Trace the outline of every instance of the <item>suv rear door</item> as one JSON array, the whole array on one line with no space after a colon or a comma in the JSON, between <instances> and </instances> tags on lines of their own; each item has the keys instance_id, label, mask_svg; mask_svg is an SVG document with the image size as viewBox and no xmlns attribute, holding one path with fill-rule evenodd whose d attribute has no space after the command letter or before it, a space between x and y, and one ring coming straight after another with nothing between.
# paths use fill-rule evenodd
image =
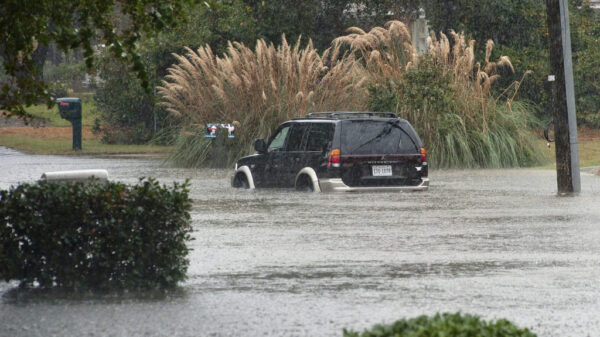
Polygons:
<instances>
[{"instance_id":1,"label":"suv rear door","mask_svg":"<svg viewBox=\"0 0 600 337\"><path fill-rule=\"evenodd\" d=\"M285 123L287 124L282 124L271 138L268 144L264 167L261 173L261 180L264 186L271 187L276 186L280 186L281 184L283 173L282 171L285 167L284 163L285 147L291 128L291 123Z\"/></svg>"},{"instance_id":2,"label":"suv rear door","mask_svg":"<svg viewBox=\"0 0 600 337\"><path fill-rule=\"evenodd\" d=\"M297 173L303 166L306 160L305 159L306 155L304 150L306 139L306 132L309 126L308 123L297 122L293 123L285 146L285 150L282 154L282 166L279 184L279 186L286 187L294 187L295 179Z\"/></svg>"},{"instance_id":3,"label":"suv rear door","mask_svg":"<svg viewBox=\"0 0 600 337\"><path fill-rule=\"evenodd\" d=\"M345 184L349 186L381 186L418 185L421 181L420 168L421 164L420 141L411 126L407 122L402 123L399 119L382 119L352 119L342 121L341 147L342 161L341 175Z\"/></svg>"},{"instance_id":4,"label":"suv rear door","mask_svg":"<svg viewBox=\"0 0 600 337\"><path fill-rule=\"evenodd\" d=\"M305 151L306 156L304 160L303 167L312 167L316 172L320 172L320 168L326 168L327 164L327 154L332 142L335 129L335 125L330 122L312 122L308 134Z\"/></svg>"}]
</instances>

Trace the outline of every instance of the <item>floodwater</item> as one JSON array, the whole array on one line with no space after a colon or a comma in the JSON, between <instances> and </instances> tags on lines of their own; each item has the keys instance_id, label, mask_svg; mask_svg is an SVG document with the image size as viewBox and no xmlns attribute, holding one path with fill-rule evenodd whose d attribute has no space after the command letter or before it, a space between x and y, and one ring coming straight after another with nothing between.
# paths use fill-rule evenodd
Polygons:
<instances>
[{"instance_id":1,"label":"floodwater","mask_svg":"<svg viewBox=\"0 0 600 337\"><path fill-rule=\"evenodd\" d=\"M278 190L255 191L235 190L229 187L229 170L193 170L162 167L159 160L144 159L31 156L0 148L0 189L21 182L34 181L45 171L97 168L107 168L112 179L133 183L141 176L153 176L166 183L190 178L192 186L194 240L191 245L189 277L177 292L163 296L139 295L70 297L66 296L41 296L19 292L13 283L0 282L0 336L341 336L343 328L366 329L377 323L390 323L397 319L439 312L477 313L487 319L507 318L522 327L529 327L540 336L600 336L600 177L582 173L582 194L577 197L557 197L555 171L516 170L433 171L430 191L422 193L312 194Z\"/></svg>"}]
</instances>

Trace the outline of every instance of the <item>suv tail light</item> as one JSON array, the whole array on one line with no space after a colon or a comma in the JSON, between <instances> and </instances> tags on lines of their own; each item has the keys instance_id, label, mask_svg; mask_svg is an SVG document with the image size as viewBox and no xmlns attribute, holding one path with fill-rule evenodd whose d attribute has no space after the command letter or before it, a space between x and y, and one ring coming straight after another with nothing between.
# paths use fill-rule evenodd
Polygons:
<instances>
[{"instance_id":1,"label":"suv tail light","mask_svg":"<svg viewBox=\"0 0 600 337\"><path fill-rule=\"evenodd\" d=\"M328 167L340 167L341 159L341 153L339 149L334 149L329 153L328 162Z\"/></svg>"},{"instance_id":2,"label":"suv tail light","mask_svg":"<svg viewBox=\"0 0 600 337\"><path fill-rule=\"evenodd\" d=\"M420 148L420 152L422 157L422 164L425 165L427 164L427 156L426 149L424 148Z\"/></svg>"}]
</instances>

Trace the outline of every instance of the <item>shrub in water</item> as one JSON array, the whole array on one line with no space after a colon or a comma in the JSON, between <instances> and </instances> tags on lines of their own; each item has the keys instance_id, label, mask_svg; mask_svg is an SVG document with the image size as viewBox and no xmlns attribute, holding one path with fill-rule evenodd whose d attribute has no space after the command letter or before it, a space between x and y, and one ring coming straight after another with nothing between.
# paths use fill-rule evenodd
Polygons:
<instances>
[{"instance_id":1,"label":"shrub in water","mask_svg":"<svg viewBox=\"0 0 600 337\"><path fill-rule=\"evenodd\" d=\"M353 331L344 330L344 337L405 337L448 336L477 337L481 336L492 337L534 337L537 335L526 329L520 329L507 320L503 319L488 322L477 316L467 314L463 315L459 313L442 313L431 317L423 315L416 318L399 320L389 325L376 325L370 330L366 330L361 333Z\"/></svg>"},{"instance_id":2,"label":"shrub in water","mask_svg":"<svg viewBox=\"0 0 600 337\"><path fill-rule=\"evenodd\" d=\"M22 184L0 192L0 278L7 280L19 280L21 286L58 287L75 290L134 289L167 288L176 286L178 282L184 279L188 264L186 241L190 239L189 211L191 204L188 194L188 183L176 184L170 189L152 179L146 179L133 186L113 182L69 183L42 182L35 184Z\"/></svg>"}]
</instances>

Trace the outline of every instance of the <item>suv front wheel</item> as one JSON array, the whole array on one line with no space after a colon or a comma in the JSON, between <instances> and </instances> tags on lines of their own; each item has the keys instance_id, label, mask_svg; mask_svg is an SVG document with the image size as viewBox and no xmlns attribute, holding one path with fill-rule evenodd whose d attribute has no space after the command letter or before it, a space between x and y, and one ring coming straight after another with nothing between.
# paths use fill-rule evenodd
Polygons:
<instances>
[{"instance_id":1,"label":"suv front wheel","mask_svg":"<svg viewBox=\"0 0 600 337\"><path fill-rule=\"evenodd\" d=\"M251 170L247 166L243 166L236 170L231 182L232 182L232 187L236 188L253 189L255 188L254 181Z\"/></svg>"},{"instance_id":2,"label":"suv front wheel","mask_svg":"<svg viewBox=\"0 0 600 337\"><path fill-rule=\"evenodd\" d=\"M240 173L239 173L235 176L232 186L236 188L249 189L249 184L245 175Z\"/></svg>"}]
</instances>

